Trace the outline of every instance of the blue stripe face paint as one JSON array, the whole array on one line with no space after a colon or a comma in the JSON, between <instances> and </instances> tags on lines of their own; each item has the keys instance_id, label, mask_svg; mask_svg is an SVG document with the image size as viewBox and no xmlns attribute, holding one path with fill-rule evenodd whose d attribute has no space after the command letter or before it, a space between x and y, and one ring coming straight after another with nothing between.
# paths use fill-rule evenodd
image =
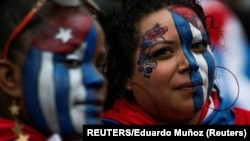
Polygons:
<instances>
[{"instance_id":1,"label":"blue stripe face paint","mask_svg":"<svg viewBox=\"0 0 250 141\"><path fill-rule=\"evenodd\" d=\"M197 87L193 88L194 93L193 97L194 103L194 110L195 112L200 110L203 106L205 101L208 97L210 92L211 92L213 85L215 69L215 64L212 52L210 46L206 44L208 42L207 35L204 31L203 27L200 20L199 19L193 12L188 13L188 12L184 14L182 11L184 9L188 10L187 8L179 7L175 7L172 11L172 15L178 32L179 34L182 45L183 52L187 59L189 63L190 69L190 78L194 86L202 83L205 84L201 87ZM206 48L203 52L199 53L192 51L192 47L198 42L204 42L204 44L203 44Z\"/></svg>"},{"instance_id":2,"label":"blue stripe face paint","mask_svg":"<svg viewBox=\"0 0 250 141\"><path fill-rule=\"evenodd\" d=\"M65 19L57 26L50 27L44 30L51 30L53 35L53 31L57 31L62 33L55 32L54 35L43 36L39 39L36 39L29 51L25 63L23 80L25 96L27 107L32 119L39 128L46 133L57 132L66 136L70 136L78 134L82 134L82 124L99 124L99 114L101 111L100 96L97 92L103 87L104 79L96 67L93 60L95 56L98 37L100 35L95 24L88 18L81 14L74 16L70 16L71 20ZM63 44L52 48L43 44L43 38L46 42L49 38L52 44L57 45L59 40ZM78 20L78 22L89 22L83 27L74 27L82 24L75 24L74 20ZM62 26L66 21L68 27ZM81 21L81 16L84 18ZM55 30L57 28L61 30ZM77 28L81 28L78 31Z\"/></svg>"}]
</instances>

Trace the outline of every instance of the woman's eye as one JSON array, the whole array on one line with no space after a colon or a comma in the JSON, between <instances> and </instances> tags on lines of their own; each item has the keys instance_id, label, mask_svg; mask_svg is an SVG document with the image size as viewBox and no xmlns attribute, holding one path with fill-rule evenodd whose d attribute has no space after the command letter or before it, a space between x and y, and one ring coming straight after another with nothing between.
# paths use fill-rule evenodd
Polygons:
<instances>
[{"instance_id":1,"label":"woman's eye","mask_svg":"<svg viewBox=\"0 0 250 141\"><path fill-rule=\"evenodd\" d=\"M71 60L66 60L65 59L64 64L70 68L76 68L80 66L81 66L82 62L78 60L70 59Z\"/></svg>"},{"instance_id":2,"label":"woman's eye","mask_svg":"<svg viewBox=\"0 0 250 141\"><path fill-rule=\"evenodd\" d=\"M152 57L156 57L154 58L159 57L157 58L162 57L168 57L174 52L168 48L163 48L161 49L160 49L154 53L153 52Z\"/></svg>"},{"instance_id":3,"label":"woman's eye","mask_svg":"<svg viewBox=\"0 0 250 141\"><path fill-rule=\"evenodd\" d=\"M105 71L105 65L104 61L99 61L101 62L96 63L96 67L97 69L100 73L104 73Z\"/></svg>"},{"instance_id":4,"label":"woman's eye","mask_svg":"<svg viewBox=\"0 0 250 141\"><path fill-rule=\"evenodd\" d=\"M193 44L192 43L191 50L192 51L195 53L203 53L206 49L206 45L207 47L206 43L202 42L198 42Z\"/></svg>"},{"instance_id":5,"label":"woman's eye","mask_svg":"<svg viewBox=\"0 0 250 141\"><path fill-rule=\"evenodd\" d=\"M104 73L105 72L106 60L105 55L102 54L98 56L95 62L95 65L97 69L100 73Z\"/></svg>"}]
</instances>

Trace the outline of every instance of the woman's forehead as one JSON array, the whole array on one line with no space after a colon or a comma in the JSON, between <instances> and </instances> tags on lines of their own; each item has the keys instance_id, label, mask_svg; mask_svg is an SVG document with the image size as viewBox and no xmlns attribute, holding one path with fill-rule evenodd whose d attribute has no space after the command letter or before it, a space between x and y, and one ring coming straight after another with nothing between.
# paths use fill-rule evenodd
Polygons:
<instances>
[{"instance_id":1,"label":"woman's forehead","mask_svg":"<svg viewBox=\"0 0 250 141\"><path fill-rule=\"evenodd\" d=\"M74 50L79 47L86 38L89 32L91 27L93 24L93 18L85 13L82 13L78 12L80 13L75 13L71 15L68 15L45 26L42 30L34 39L32 43L32 46L40 49L56 53L59 53L66 54L73 51Z\"/></svg>"},{"instance_id":2,"label":"woman's forehead","mask_svg":"<svg viewBox=\"0 0 250 141\"><path fill-rule=\"evenodd\" d=\"M201 21L195 12L191 8L183 6L172 6L171 8L170 6L170 11L175 13L181 16L188 21L194 26L198 29L202 31L204 31L204 29L203 25Z\"/></svg>"},{"instance_id":3,"label":"woman's forehead","mask_svg":"<svg viewBox=\"0 0 250 141\"><path fill-rule=\"evenodd\" d=\"M203 32L205 31L202 22L197 15L191 8L183 6L173 6L168 8L167 8L156 12L142 19L140 23L139 22L140 28L140 30L142 35L153 27L157 24L158 24L161 26L166 26L170 29L169 30L174 29L176 29L171 27L175 27L175 22L179 22L173 20L172 13L175 13L182 17L189 22L195 27L201 31Z\"/></svg>"},{"instance_id":4,"label":"woman's forehead","mask_svg":"<svg viewBox=\"0 0 250 141\"><path fill-rule=\"evenodd\" d=\"M148 16L143 18L139 24L140 29L141 33L141 34L145 34L148 30L150 30L154 27L155 27L156 24L159 24L161 26L166 26L171 27L169 26L174 25L173 23L173 19L170 12L166 9L165 9L158 11Z\"/></svg>"}]
</instances>

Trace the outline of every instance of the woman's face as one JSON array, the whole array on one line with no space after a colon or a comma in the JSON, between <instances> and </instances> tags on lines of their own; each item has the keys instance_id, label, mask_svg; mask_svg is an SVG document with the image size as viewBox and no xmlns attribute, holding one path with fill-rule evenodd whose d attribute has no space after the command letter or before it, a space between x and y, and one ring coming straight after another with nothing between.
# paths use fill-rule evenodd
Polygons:
<instances>
[{"instance_id":1,"label":"woman's face","mask_svg":"<svg viewBox=\"0 0 250 141\"><path fill-rule=\"evenodd\" d=\"M178 121L182 120L184 122L191 119L196 114L200 111L212 88L214 77L215 66L213 56L209 45L207 44L208 40L202 24L197 15L190 9L183 7L171 7L170 10L164 9L150 15L142 19L139 26L141 37L141 44L138 48L136 54L135 67L132 78L128 81L127 88L133 91L136 100L139 106L155 118L163 122Z\"/></svg>"},{"instance_id":2,"label":"woman's face","mask_svg":"<svg viewBox=\"0 0 250 141\"><path fill-rule=\"evenodd\" d=\"M99 115L102 109L102 104L105 97L106 88L105 90L106 83L105 79L101 73L100 68L105 58L104 35L100 26L92 17L81 12L74 12L74 14L62 17L54 21L50 21L50 24L46 25L38 35L34 39L32 43L26 59L23 79L25 96L28 111L32 119L40 130L47 132L57 132L69 137L77 133L82 135L82 124L99 124Z\"/></svg>"}]
</instances>

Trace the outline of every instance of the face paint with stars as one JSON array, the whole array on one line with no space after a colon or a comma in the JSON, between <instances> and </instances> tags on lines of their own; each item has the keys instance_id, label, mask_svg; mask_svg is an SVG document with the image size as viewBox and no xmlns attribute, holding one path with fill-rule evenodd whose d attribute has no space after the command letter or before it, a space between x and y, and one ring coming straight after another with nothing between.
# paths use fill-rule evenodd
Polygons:
<instances>
[{"instance_id":1,"label":"face paint with stars","mask_svg":"<svg viewBox=\"0 0 250 141\"><path fill-rule=\"evenodd\" d=\"M25 98L28 110L37 127L41 128L45 133L49 131L61 133L67 136L70 136L76 133L82 134L82 124L99 124L99 114L101 109L100 105L94 104L86 104L90 102L100 103L100 99L95 91L101 87L104 81L104 79L94 66L93 62L98 34L96 25L94 23L92 17L83 13L73 14L59 20L47 26L34 40L26 58L24 73L24 82Z\"/></svg>"}]
</instances>

